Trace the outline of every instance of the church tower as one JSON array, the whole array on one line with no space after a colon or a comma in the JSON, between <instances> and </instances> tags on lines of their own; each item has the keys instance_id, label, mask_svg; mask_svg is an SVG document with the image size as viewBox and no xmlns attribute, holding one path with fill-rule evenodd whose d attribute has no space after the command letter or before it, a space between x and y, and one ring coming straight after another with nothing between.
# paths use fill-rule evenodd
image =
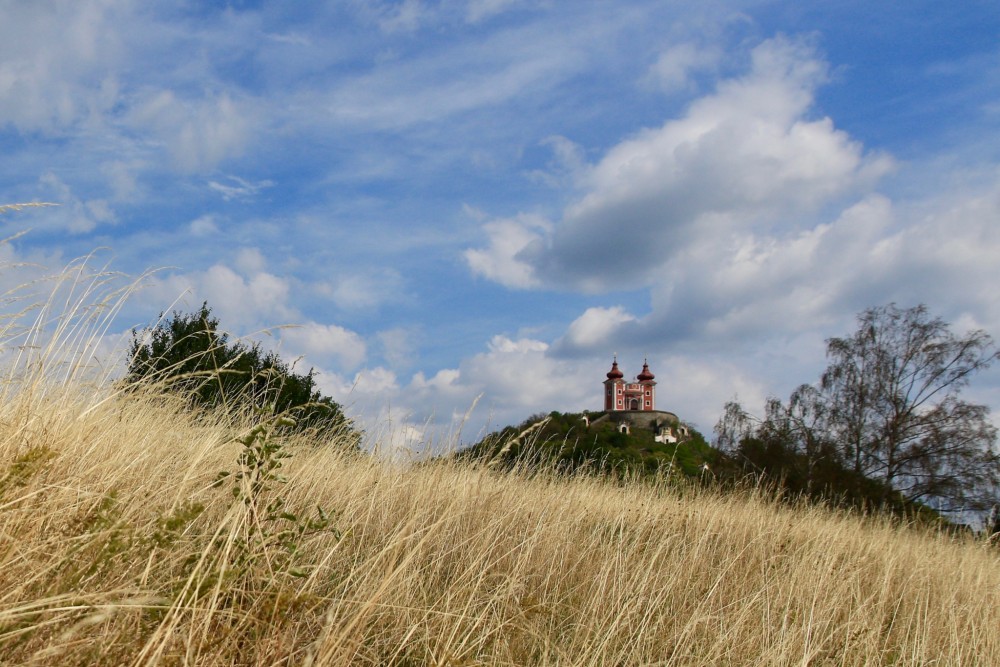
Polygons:
<instances>
[{"instance_id":1,"label":"church tower","mask_svg":"<svg viewBox=\"0 0 1000 667\"><path fill-rule=\"evenodd\" d=\"M648 361L644 360L642 371L632 382L626 382L623 374L618 367L616 355L611 369L607 374L607 378L604 382L605 390L605 396L604 407L605 411L655 411L655 375L649 370Z\"/></svg>"},{"instance_id":2,"label":"church tower","mask_svg":"<svg viewBox=\"0 0 1000 667\"><path fill-rule=\"evenodd\" d=\"M640 405L639 409L645 411L655 411L655 388L656 384L654 375L649 369L648 363L645 358L641 373L637 377L639 388L639 397Z\"/></svg>"},{"instance_id":3,"label":"church tower","mask_svg":"<svg viewBox=\"0 0 1000 667\"><path fill-rule=\"evenodd\" d=\"M604 407L605 411L624 410L624 389L625 383L623 379L624 374L619 370L616 355L611 369L607 374L607 380L604 381L605 388L605 403Z\"/></svg>"}]
</instances>

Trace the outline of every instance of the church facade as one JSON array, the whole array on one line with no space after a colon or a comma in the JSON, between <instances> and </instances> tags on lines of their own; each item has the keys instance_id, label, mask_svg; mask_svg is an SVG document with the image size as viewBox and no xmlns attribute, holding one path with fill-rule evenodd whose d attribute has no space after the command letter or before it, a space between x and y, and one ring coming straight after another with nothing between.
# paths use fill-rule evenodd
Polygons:
<instances>
[{"instance_id":1,"label":"church facade","mask_svg":"<svg viewBox=\"0 0 1000 667\"><path fill-rule=\"evenodd\" d=\"M640 429L653 432L655 443L676 443L687 439L690 435L688 427L681 423L676 414L656 409L655 378L648 365L648 360L644 360L642 371L632 380L626 381L623 372L619 369L616 356L604 382L604 414L592 420L585 414L584 421L588 427L608 421L614 423L617 430L627 434L633 429Z\"/></svg>"},{"instance_id":2,"label":"church facade","mask_svg":"<svg viewBox=\"0 0 1000 667\"><path fill-rule=\"evenodd\" d=\"M655 402L655 376L649 369L648 363L644 360L642 371L631 381L625 381L623 372L619 369L616 356L611 369L607 374L607 378L604 382L605 390L604 411L637 411L652 412L656 411Z\"/></svg>"}]
</instances>

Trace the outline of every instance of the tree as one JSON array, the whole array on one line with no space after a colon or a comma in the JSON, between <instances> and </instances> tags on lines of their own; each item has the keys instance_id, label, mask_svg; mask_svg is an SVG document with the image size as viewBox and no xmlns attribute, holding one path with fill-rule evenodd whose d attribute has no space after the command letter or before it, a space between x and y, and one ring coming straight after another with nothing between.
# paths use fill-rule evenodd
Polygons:
<instances>
[{"instance_id":1,"label":"tree","mask_svg":"<svg viewBox=\"0 0 1000 667\"><path fill-rule=\"evenodd\" d=\"M258 344L249 345L229 340L205 301L197 312L186 314L174 312L168 321L162 315L158 324L133 333L125 382L134 386L158 384L170 391L184 393L193 405L211 408L223 407L237 410L251 408L267 410L277 414L286 413L295 418L298 429L341 431L355 446L360 440L360 435L337 403L317 390L313 369L304 374L296 373L273 352L263 352Z\"/></svg>"},{"instance_id":2,"label":"tree","mask_svg":"<svg viewBox=\"0 0 1000 667\"><path fill-rule=\"evenodd\" d=\"M829 339L827 353L830 363L819 383L830 414L830 435L841 445L843 455L857 473L884 481L911 501L942 502L951 507L987 508L1000 477L1000 461L996 449L997 429L989 422L989 408L962 400L961 393L975 374L989 367L999 356L989 335L978 329L958 338L940 317L931 318L923 305L904 310L891 305L866 310L858 316L858 330L850 337Z\"/></svg>"},{"instance_id":3,"label":"tree","mask_svg":"<svg viewBox=\"0 0 1000 667\"><path fill-rule=\"evenodd\" d=\"M784 475L796 465L804 465L805 489L811 492L817 482L832 491L889 504L897 502L929 504L940 510L982 510L994 503L1000 477L1000 456L996 451L997 431L989 420L989 408L962 400L961 393L975 374L989 367L999 356L989 335L977 330L958 338L941 318L931 318L923 305L903 310L892 304L863 311L858 317L858 329L852 336L827 340L828 366L817 385L804 385L794 392L787 405L770 398L764 419L756 420L733 402L716 427L719 445L752 461L748 453L759 452L761 443L769 443L770 452L785 451Z\"/></svg>"},{"instance_id":4,"label":"tree","mask_svg":"<svg viewBox=\"0 0 1000 667\"><path fill-rule=\"evenodd\" d=\"M728 454L718 470L723 479L750 475L793 496L805 496L812 499L859 506L870 504L873 500L883 504L882 485L863 478L859 480L843 463L835 443L831 441L826 428L826 410L820 393L812 385L802 385L792 393L787 405L775 397L767 400L763 419L749 414L736 402L727 403L724 414L715 427L718 447ZM889 500L893 510L902 508L896 497Z\"/></svg>"}]
</instances>

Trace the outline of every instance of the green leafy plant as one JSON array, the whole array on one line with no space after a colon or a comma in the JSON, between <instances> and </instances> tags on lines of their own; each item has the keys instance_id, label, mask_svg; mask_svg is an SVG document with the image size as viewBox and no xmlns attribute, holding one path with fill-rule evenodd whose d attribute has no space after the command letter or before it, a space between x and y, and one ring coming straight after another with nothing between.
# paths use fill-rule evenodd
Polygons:
<instances>
[{"instance_id":1,"label":"green leafy plant","mask_svg":"<svg viewBox=\"0 0 1000 667\"><path fill-rule=\"evenodd\" d=\"M315 516L305 516L292 511L283 495L275 495L269 499L275 485L287 483L280 471L285 460L291 457L280 437L280 430L294 427L296 422L284 414L262 421L238 440L243 447L237 458L237 468L233 471L222 471L216 476L215 485L220 487L229 481L232 495L245 506L249 515L245 539L237 545L236 561L249 567L264 558L272 571L299 577L306 576L307 572L295 564L295 556L307 539L321 533L333 534L339 540L342 534L333 524L330 514L317 504Z\"/></svg>"}]
</instances>

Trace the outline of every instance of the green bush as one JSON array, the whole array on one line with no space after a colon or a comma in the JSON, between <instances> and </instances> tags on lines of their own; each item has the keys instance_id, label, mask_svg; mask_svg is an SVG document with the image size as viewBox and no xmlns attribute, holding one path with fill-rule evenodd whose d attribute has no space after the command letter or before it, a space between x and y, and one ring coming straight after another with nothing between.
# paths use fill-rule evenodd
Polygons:
<instances>
[{"instance_id":1,"label":"green bush","mask_svg":"<svg viewBox=\"0 0 1000 667\"><path fill-rule=\"evenodd\" d=\"M157 325L134 332L125 382L132 386L158 385L169 391L182 393L196 407L265 411L276 415L287 414L293 417L298 430L337 431L356 446L360 441L360 433L344 415L340 405L317 390L313 369L303 374L297 373L274 352L264 352L259 345L233 341L221 329L206 301L197 312L186 314L175 311L169 320L161 317Z\"/></svg>"}]
</instances>

